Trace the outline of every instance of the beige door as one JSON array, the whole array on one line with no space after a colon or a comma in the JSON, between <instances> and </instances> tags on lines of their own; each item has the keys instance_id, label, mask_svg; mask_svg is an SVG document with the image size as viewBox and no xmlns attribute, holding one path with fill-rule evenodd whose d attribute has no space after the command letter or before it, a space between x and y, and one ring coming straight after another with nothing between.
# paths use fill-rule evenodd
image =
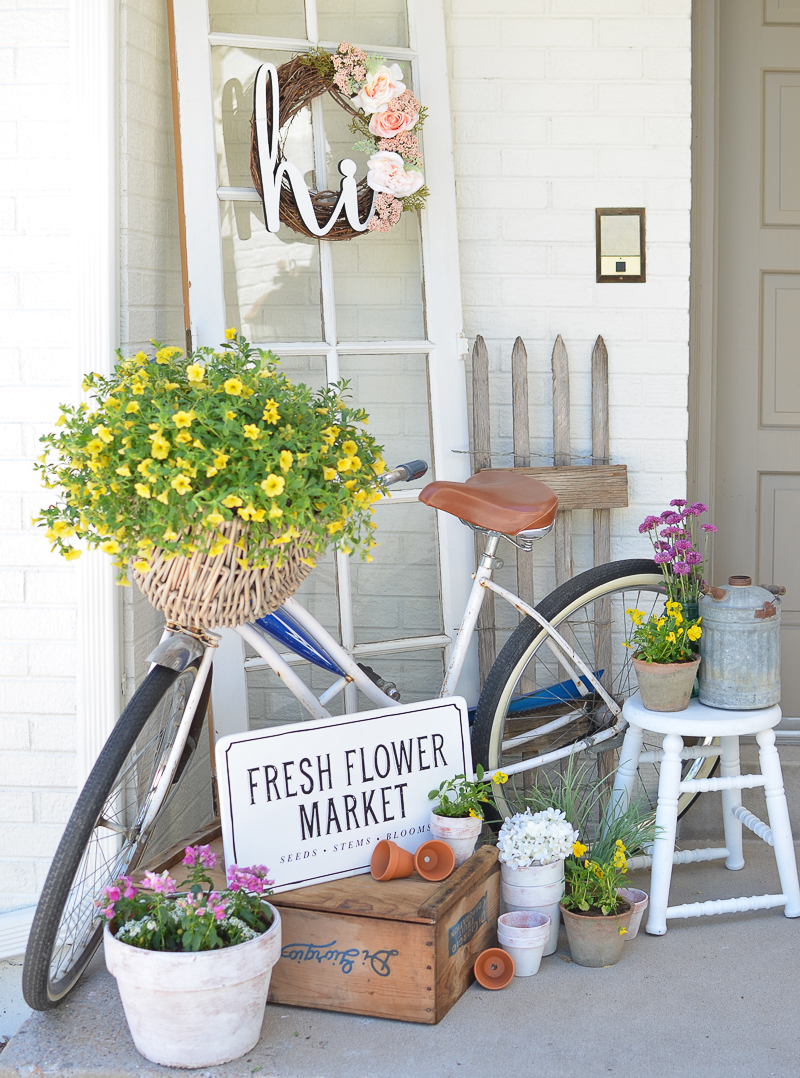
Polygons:
<instances>
[{"instance_id":1,"label":"beige door","mask_svg":"<svg viewBox=\"0 0 800 1078\"><path fill-rule=\"evenodd\" d=\"M782 705L785 716L800 716L800 364L800 0L724 0L719 6L719 113L716 427L714 521L718 526L715 554L715 583L723 583L733 572L753 575L755 583L780 583L787 587L782 609Z\"/></svg>"}]
</instances>

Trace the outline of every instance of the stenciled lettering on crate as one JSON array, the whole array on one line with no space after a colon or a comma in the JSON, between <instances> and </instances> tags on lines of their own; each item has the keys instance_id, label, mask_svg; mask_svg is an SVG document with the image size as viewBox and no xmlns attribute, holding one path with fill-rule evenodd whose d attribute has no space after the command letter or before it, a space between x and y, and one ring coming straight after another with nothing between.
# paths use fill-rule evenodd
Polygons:
<instances>
[{"instance_id":1,"label":"stenciled lettering on crate","mask_svg":"<svg viewBox=\"0 0 800 1078\"><path fill-rule=\"evenodd\" d=\"M375 846L382 839L393 839L412 852L429 836L430 801L427 794L444 780L459 774L472 774L467 707L462 698L449 698L318 721L294 724L221 738L215 750L226 863L267 865L277 891L366 872Z\"/></svg>"}]
</instances>

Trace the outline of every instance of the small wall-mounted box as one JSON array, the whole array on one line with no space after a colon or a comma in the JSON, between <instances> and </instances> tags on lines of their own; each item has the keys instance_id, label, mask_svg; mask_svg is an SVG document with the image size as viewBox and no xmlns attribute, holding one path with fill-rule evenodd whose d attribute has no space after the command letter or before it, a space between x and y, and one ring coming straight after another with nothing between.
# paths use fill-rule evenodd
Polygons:
<instances>
[{"instance_id":1,"label":"small wall-mounted box","mask_svg":"<svg viewBox=\"0 0 800 1078\"><path fill-rule=\"evenodd\" d=\"M596 280L600 283L618 282L639 283L646 281L645 254L645 208L596 208Z\"/></svg>"}]
</instances>

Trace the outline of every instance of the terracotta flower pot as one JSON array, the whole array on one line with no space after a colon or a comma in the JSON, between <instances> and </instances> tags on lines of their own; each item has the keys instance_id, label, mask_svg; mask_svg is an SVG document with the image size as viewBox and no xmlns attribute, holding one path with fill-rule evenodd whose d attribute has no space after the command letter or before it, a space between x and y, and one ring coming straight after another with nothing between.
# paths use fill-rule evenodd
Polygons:
<instances>
[{"instance_id":1,"label":"terracotta flower pot","mask_svg":"<svg viewBox=\"0 0 800 1078\"><path fill-rule=\"evenodd\" d=\"M451 847L455 855L455 868L460 867L472 854L483 825L483 820L469 816L465 817L447 817L431 812L430 827L433 837L444 842Z\"/></svg>"},{"instance_id":2,"label":"terracotta flower pot","mask_svg":"<svg viewBox=\"0 0 800 1078\"><path fill-rule=\"evenodd\" d=\"M617 963L622 956L625 942L634 910L632 903L623 898L623 910L615 914L603 915L599 913L568 910L561 905L561 911L566 928L572 961L579 965L590 967L604 967Z\"/></svg>"},{"instance_id":3,"label":"terracotta flower pot","mask_svg":"<svg viewBox=\"0 0 800 1078\"><path fill-rule=\"evenodd\" d=\"M636 672L643 705L648 710L659 712L675 712L685 710L688 706L697 672L701 660L699 656L694 661L685 663L649 663L635 658L631 659Z\"/></svg>"},{"instance_id":4,"label":"terracotta flower pot","mask_svg":"<svg viewBox=\"0 0 800 1078\"><path fill-rule=\"evenodd\" d=\"M371 874L376 880L385 881L412 876L414 869L414 856L390 840L381 840L376 846L371 858L370 867Z\"/></svg>"},{"instance_id":5,"label":"terracotta flower pot","mask_svg":"<svg viewBox=\"0 0 800 1078\"><path fill-rule=\"evenodd\" d=\"M444 842L434 839L426 842L421 845L414 856L414 863L417 873L428 881L440 881L445 879L453 872L455 865L455 855L451 847Z\"/></svg>"},{"instance_id":6,"label":"terracotta flower pot","mask_svg":"<svg viewBox=\"0 0 800 1078\"><path fill-rule=\"evenodd\" d=\"M197 952L163 952L141 949L115 939L107 924L104 930L105 965L116 979L124 1011L135 1046L144 1057L158 1064L185 1068L206 1067L226 1063L250 1051L258 1041L263 1020L272 968L281 956L281 921L278 911L272 905L273 923L266 932L247 942L220 949Z\"/></svg>"},{"instance_id":7,"label":"terracotta flower pot","mask_svg":"<svg viewBox=\"0 0 800 1078\"><path fill-rule=\"evenodd\" d=\"M491 948L482 952L475 961L474 972L477 980L484 988L495 990L506 987L514 977L515 970L513 958L505 951L500 948Z\"/></svg>"}]
</instances>

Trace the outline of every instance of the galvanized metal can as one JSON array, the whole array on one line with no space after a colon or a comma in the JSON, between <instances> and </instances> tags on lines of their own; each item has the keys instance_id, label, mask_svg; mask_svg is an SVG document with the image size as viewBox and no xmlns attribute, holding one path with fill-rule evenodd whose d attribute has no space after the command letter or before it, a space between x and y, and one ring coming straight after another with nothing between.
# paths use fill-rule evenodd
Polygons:
<instances>
[{"instance_id":1,"label":"galvanized metal can","mask_svg":"<svg viewBox=\"0 0 800 1078\"><path fill-rule=\"evenodd\" d=\"M780 599L765 588L753 585L750 576L729 577L728 588L712 588L699 600L699 612L702 619L702 635L700 639L699 700L703 704L729 710L748 710L772 706L780 701Z\"/></svg>"}]
</instances>

